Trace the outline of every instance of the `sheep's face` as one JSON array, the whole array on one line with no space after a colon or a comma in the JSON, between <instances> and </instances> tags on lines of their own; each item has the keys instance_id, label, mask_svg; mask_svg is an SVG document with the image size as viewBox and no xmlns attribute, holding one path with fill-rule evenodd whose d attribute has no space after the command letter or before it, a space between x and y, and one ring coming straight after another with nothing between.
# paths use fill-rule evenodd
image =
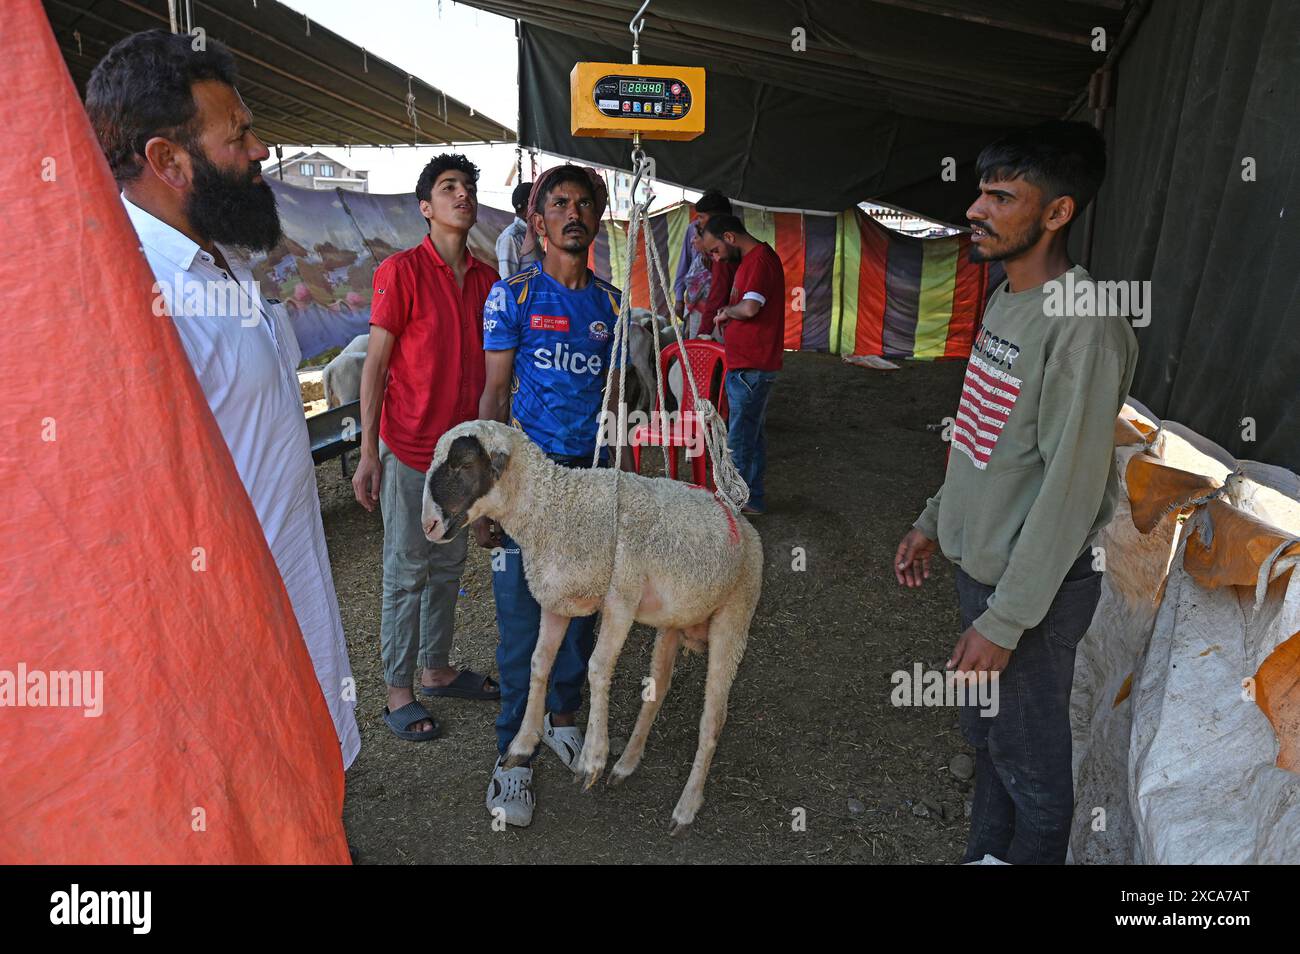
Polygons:
<instances>
[{"instance_id":1,"label":"sheep's face","mask_svg":"<svg viewBox=\"0 0 1300 954\"><path fill-rule=\"evenodd\" d=\"M427 475L423 497L422 526L427 539L436 543L448 543L469 524L473 505L492 491L508 460L508 456L501 453L489 454L478 437L473 435L460 435L450 443L445 458L436 462Z\"/></svg>"}]
</instances>

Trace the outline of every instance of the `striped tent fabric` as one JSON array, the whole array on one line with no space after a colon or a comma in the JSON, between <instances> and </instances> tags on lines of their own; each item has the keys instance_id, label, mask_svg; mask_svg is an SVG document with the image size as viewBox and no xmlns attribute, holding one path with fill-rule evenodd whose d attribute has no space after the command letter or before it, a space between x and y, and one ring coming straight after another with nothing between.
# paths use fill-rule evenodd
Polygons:
<instances>
[{"instance_id":1,"label":"striped tent fabric","mask_svg":"<svg viewBox=\"0 0 1300 954\"><path fill-rule=\"evenodd\" d=\"M835 215L806 212L776 211L748 206L738 207L750 235L772 246L781 258L786 277L785 349L916 359L967 359L988 293L1000 278L1000 269L969 261L970 239L964 234L943 238L914 238L889 230L857 208ZM644 246L627 275L627 221L606 219L590 253L593 271L631 294L631 305L666 313L670 305L657 300L651 303ZM693 206L683 202L650 217L650 233L671 283L681 258L684 236L693 216Z\"/></svg>"},{"instance_id":2,"label":"striped tent fabric","mask_svg":"<svg viewBox=\"0 0 1300 954\"><path fill-rule=\"evenodd\" d=\"M787 349L918 359L967 358L988 291L1001 280L1001 269L969 262L969 237L918 239L889 230L855 207L837 215L804 211L783 211L736 205L750 233L774 248L782 260L787 285L784 344ZM368 329L373 269L391 253L420 243L428 228L409 195L385 195L306 190L271 181L281 208L284 239L273 251L248 257L247 265L265 286L275 288L290 308L293 327L306 357L343 345ZM627 221L605 218L589 253L589 266L600 277L631 293L631 305L667 314L670 302L650 300L648 265L643 244L628 275ZM649 233L670 282L675 279L694 208L681 202L650 216ZM495 267L495 240L514 217L508 212L480 206L478 222L469 235L472 254Z\"/></svg>"}]
</instances>

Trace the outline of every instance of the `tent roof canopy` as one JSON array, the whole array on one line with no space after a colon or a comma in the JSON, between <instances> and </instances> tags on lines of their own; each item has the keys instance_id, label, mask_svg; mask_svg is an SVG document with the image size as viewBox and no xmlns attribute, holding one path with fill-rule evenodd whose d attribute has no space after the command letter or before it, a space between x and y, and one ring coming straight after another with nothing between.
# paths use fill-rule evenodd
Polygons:
<instances>
[{"instance_id":1,"label":"tent roof canopy","mask_svg":"<svg viewBox=\"0 0 1300 954\"><path fill-rule=\"evenodd\" d=\"M1091 77L1118 45L1135 0L782 0L776 3L747 0L652 0L640 36L642 62L702 66L708 71L707 132L689 143L652 142L660 179L695 188L717 187L730 196L762 205L838 211L865 199L881 199L947 221L961 221L974 190L966 174L960 186L938 180L948 157L968 171L981 146L1012 128L1066 115L1084 99ZM570 137L567 78L574 61L630 62L632 38L628 25L640 0L469 0L472 6L522 20L520 140L530 147L627 169L629 160L625 141Z\"/></svg>"},{"instance_id":2,"label":"tent roof canopy","mask_svg":"<svg viewBox=\"0 0 1300 954\"><path fill-rule=\"evenodd\" d=\"M1092 50L1095 27L1106 30L1108 49L1121 30L1127 0L857 0L851 3L822 0L756 3L751 0L652 0L641 36L642 53L657 62L698 62L712 70L846 103L922 118L1009 125L1009 112L1020 122L1059 117L1067 111L1105 55ZM629 22L640 0L469 0L472 5L554 31L627 50L623 61L631 60ZM795 50L793 29L806 29L806 50Z\"/></svg>"},{"instance_id":3,"label":"tent roof canopy","mask_svg":"<svg viewBox=\"0 0 1300 954\"><path fill-rule=\"evenodd\" d=\"M240 91L252 112L259 137L271 143L373 146L513 141L515 132L274 0L192 0L194 24L232 49L240 74ZM44 7L78 90L82 92L94 66L115 43L134 32L169 26L167 0L43 0ZM415 125L408 110L408 92L414 95Z\"/></svg>"}]
</instances>

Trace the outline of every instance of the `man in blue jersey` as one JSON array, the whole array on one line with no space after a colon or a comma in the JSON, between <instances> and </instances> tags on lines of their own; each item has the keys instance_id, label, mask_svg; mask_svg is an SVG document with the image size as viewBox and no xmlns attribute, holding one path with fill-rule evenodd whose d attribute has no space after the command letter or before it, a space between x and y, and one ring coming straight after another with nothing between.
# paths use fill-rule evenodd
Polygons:
<instances>
[{"instance_id":1,"label":"man in blue jersey","mask_svg":"<svg viewBox=\"0 0 1300 954\"><path fill-rule=\"evenodd\" d=\"M595 170L566 164L547 171L536 181L527 207L530 230L524 248L546 239L543 259L494 284L484 308L484 343L487 376L478 417L506 422L522 429L552 460L569 467L591 466L621 292L587 269L588 253L607 201L605 184ZM532 655L538 639L543 612L527 587L519 546L494 525L483 519L473 529L480 545L503 548L493 555L493 585L499 633L498 658L502 710L496 724L499 754L487 792L487 809L513 826L528 826L534 807L531 765L502 769L503 758L522 721L528 697ZM584 741L575 721L588 662L595 642L595 615L571 620L554 662L542 740L573 770ZM628 470L631 454L624 454Z\"/></svg>"}]
</instances>

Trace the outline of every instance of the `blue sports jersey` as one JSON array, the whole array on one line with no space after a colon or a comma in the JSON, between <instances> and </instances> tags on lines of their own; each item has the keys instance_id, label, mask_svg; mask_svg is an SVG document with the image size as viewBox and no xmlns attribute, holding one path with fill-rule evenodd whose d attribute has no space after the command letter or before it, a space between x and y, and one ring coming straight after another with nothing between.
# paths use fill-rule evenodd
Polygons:
<instances>
[{"instance_id":1,"label":"blue sports jersey","mask_svg":"<svg viewBox=\"0 0 1300 954\"><path fill-rule=\"evenodd\" d=\"M488 351L515 350L511 423L519 427L547 453L572 456L590 455L595 446L605 378L610 362L614 325L620 309L620 290L593 275L583 290L569 290L547 275L537 263L492 286L484 307L484 349Z\"/></svg>"}]
</instances>

